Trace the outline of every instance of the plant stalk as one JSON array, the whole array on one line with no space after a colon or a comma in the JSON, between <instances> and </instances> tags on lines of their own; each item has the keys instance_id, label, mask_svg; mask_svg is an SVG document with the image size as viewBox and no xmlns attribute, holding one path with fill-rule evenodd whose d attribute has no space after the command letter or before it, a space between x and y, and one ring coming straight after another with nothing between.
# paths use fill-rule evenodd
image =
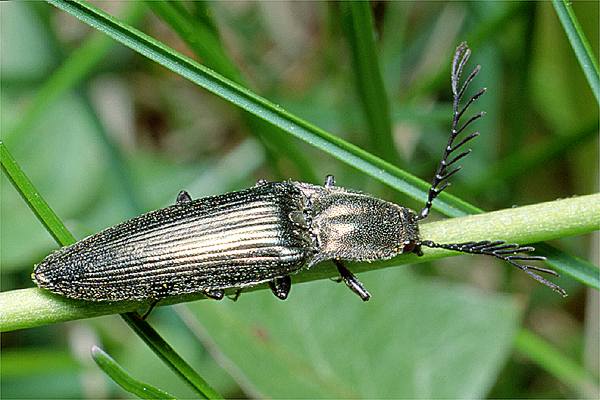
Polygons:
<instances>
[{"instance_id":1,"label":"plant stalk","mask_svg":"<svg viewBox=\"0 0 600 400\"><path fill-rule=\"evenodd\" d=\"M421 226L421 236L429 240L445 243L485 240L503 240L524 244L583 234L598 230L600 226L600 193L564 199L538 204L428 223ZM129 312L145 307L148 303L130 302L98 303L70 300L38 288L29 288L0 293L0 332L34 327L59 322L111 314ZM353 264L352 271L358 272L429 261L443 257L459 255L458 253L437 249L424 249L425 255L421 257L411 254L398 257L384 262ZM309 270L305 270L293 277L294 282L305 282L320 279L327 279L337 275L334 267L328 263ZM199 299L203 296L198 294L168 298L162 301L160 306ZM250 290L266 289L267 285L260 285ZM598 271L594 269L591 273L596 273L596 283Z\"/></svg>"}]
</instances>

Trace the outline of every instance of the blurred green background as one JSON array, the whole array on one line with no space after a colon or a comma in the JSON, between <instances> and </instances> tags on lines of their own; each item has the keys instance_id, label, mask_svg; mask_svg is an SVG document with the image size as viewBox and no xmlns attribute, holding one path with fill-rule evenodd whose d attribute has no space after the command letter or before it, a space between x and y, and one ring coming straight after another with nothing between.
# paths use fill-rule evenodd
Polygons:
<instances>
[{"instance_id":1,"label":"blurred green background","mask_svg":"<svg viewBox=\"0 0 600 400\"><path fill-rule=\"evenodd\" d=\"M449 192L489 211L598 191L598 106L550 2L371 2L376 49L382 80L370 75L374 66L351 50L362 44L345 4L317 2L236 2L153 4L111 1L93 3L145 32L316 125L390 161L429 181L446 142L450 123L449 64L455 45L466 39L473 49L471 68L478 62L483 68L473 87L487 86L488 92L475 107L488 113L475 127L482 132ZM565 277L557 280L571 295L565 300L504 264L482 257L464 256L416 266L393 268L359 275L374 297L365 305L344 288L327 280L294 286L287 302L279 302L267 290L243 295L237 303L203 301L154 310L149 322L225 397L317 398L473 398L478 397L565 398L598 396L599 354L599 293ZM179 190L186 189L195 198L251 186L258 178L306 180L320 184L326 174L334 174L340 185L364 190L419 210L420 206L304 143L276 134L275 129L87 27L63 12L41 2L1 2L0 7L1 129L3 141L52 207L78 239L143 212L173 203ZM1 398L131 398L104 375L89 357L91 345L100 345L136 377L184 398L194 395L116 315L2 334ZM57 246L2 174L0 241L1 291L34 286L29 277L33 265ZM594 51L598 54L598 2L575 2L574 8ZM582 236L553 243L569 253L598 263L598 237ZM197 27L195 40L185 42L185 25L175 17L184 15Z\"/></svg>"}]
</instances>

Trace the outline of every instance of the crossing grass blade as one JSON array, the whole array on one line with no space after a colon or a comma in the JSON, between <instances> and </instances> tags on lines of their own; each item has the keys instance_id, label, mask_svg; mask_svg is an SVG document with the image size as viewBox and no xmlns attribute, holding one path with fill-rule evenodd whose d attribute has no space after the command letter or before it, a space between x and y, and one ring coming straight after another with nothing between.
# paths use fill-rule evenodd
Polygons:
<instances>
[{"instance_id":1,"label":"crossing grass blade","mask_svg":"<svg viewBox=\"0 0 600 400\"><path fill-rule=\"evenodd\" d=\"M92 357L96 363L111 379L125 390L143 399L175 399L175 396L168 393L149 384L140 381L134 378L125 371L113 358L100 348L94 345L91 350Z\"/></svg>"},{"instance_id":2,"label":"crossing grass blade","mask_svg":"<svg viewBox=\"0 0 600 400\"><path fill-rule=\"evenodd\" d=\"M580 64L592 91L598 103L600 104L600 73L597 60L598 55L594 55L591 47L581 27L573 10L571 1L565 0L553 0L553 5L578 60Z\"/></svg>"},{"instance_id":3,"label":"crossing grass blade","mask_svg":"<svg viewBox=\"0 0 600 400\"><path fill-rule=\"evenodd\" d=\"M0 162L4 171L38 219L42 222L48 231L62 247L75 243L75 239L60 219L49 206L19 166L2 141L0 141ZM205 380L182 359L147 322L137 318L135 314L128 313L120 315L130 326L161 359L199 394L206 399L223 398L207 384ZM14 308L14 304L10 305L0 301L3 307ZM46 320L52 320L53 312L46 314ZM27 306L27 299L18 301L23 305ZM6 299L6 292L1 294ZM6 314L4 310L1 314Z\"/></svg>"}]
</instances>

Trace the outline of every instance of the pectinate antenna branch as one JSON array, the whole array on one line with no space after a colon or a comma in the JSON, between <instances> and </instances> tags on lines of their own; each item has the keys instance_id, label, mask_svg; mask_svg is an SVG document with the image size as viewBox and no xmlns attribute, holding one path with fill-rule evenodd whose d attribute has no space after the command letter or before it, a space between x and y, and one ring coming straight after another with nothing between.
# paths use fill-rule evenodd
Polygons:
<instances>
[{"instance_id":1,"label":"pectinate antenna branch","mask_svg":"<svg viewBox=\"0 0 600 400\"><path fill-rule=\"evenodd\" d=\"M564 289L540 276L533 271L550 274L555 276L559 276L555 271L540 267L522 264L516 261L543 261L546 257L524 254L535 250L532 246L527 246L522 247L517 244L508 244L503 241L496 241L467 242L463 243L441 244L430 241L422 241L420 244L427 247L444 249L473 254L478 254L492 256L507 262L528 274L532 278L550 288L563 296L567 295Z\"/></svg>"},{"instance_id":2,"label":"pectinate antenna branch","mask_svg":"<svg viewBox=\"0 0 600 400\"><path fill-rule=\"evenodd\" d=\"M427 200L418 218L423 219L427 217L432 206L433 201L438 197L441 192L449 186L449 182L444 182L449 178L460 170L460 165L448 173L448 167L469 154L470 150L463 152L456 156L450 157L454 152L479 134L478 132L469 135L456 144L455 141L460 134L472 123L483 116L483 112L478 113L471 117L459 128L461 118L470 106L474 102L485 93L485 89L481 89L467 101L463 107L459 111L461 100L468 87L482 68L478 64L461 85L461 75L471 55L471 51L464 41L456 49L452 60L451 77L451 85L453 97L453 113L450 136L446 147L431 184L428 194Z\"/></svg>"}]
</instances>

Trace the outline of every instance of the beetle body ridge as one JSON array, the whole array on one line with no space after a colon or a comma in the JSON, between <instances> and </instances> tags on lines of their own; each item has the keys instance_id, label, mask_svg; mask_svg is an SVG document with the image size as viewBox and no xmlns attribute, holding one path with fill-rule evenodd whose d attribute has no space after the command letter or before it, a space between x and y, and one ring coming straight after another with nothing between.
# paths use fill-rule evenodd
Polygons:
<instances>
[{"instance_id":1,"label":"beetle body ridge","mask_svg":"<svg viewBox=\"0 0 600 400\"><path fill-rule=\"evenodd\" d=\"M96 301L108 301L158 299L170 296L229 288L241 288L272 280L296 272L309 260L314 252L311 239L307 231L288 216L303 210L302 195L294 186L287 183L270 183L241 191L181 203L145 214L107 229L53 253L36 266L33 275L37 284L59 294L74 298Z\"/></svg>"}]
</instances>

